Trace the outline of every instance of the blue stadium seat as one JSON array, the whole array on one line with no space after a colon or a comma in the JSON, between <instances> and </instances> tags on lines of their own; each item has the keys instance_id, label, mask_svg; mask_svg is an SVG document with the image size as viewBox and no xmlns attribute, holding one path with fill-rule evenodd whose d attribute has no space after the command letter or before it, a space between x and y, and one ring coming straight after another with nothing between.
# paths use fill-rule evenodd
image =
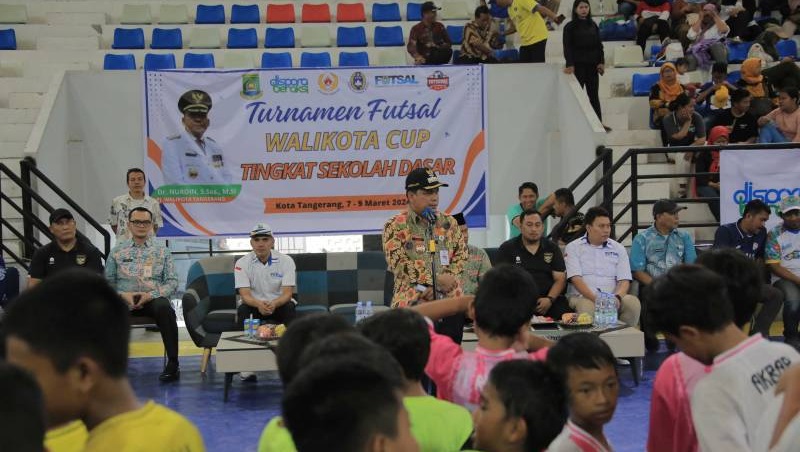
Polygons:
<instances>
[{"instance_id":1,"label":"blue stadium seat","mask_svg":"<svg viewBox=\"0 0 800 452\"><path fill-rule=\"evenodd\" d=\"M262 53L261 68L290 68L293 66L291 53L287 52L273 53L267 52Z\"/></svg>"},{"instance_id":2,"label":"blue stadium seat","mask_svg":"<svg viewBox=\"0 0 800 452\"><path fill-rule=\"evenodd\" d=\"M374 3L372 6L372 22L398 22L402 21L400 13L399 3L387 3L389 4Z\"/></svg>"},{"instance_id":3,"label":"blue stadium seat","mask_svg":"<svg viewBox=\"0 0 800 452\"><path fill-rule=\"evenodd\" d=\"M260 23L260 13L258 5L242 5L234 4L231 8L230 24L252 23L256 24Z\"/></svg>"},{"instance_id":4,"label":"blue stadium seat","mask_svg":"<svg viewBox=\"0 0 800 452\"><path fill-rule=\"evenodd\" d=\"M295 47L295 38L294 29L290 27L285 28L267 28L265 35L265 39L264 43L266 48L291 48Z\"/></svg>"},{"instance_id":5,"label":"blue stadium seat","mask_svg":"<svg viewBox=\"0 0 800 452\"><path fill-rule=\"evenodd\" d=\"M337 47L367 47L366 33L363 26L357 26L355 27L337 27Z\"/></svg>"},{"instance_id":6,"label":"blue stadium seat","mask_svg":"<svg viewBox=\"0 0 800 452\"><path fill-rule=\"evenodd\" d=\"M175 69L176 67L175 55L171 53L167 54L153 54L149 53L145 55L144 68L146 70L154 70L171 69Z\"/></svg>"},{"instance_id":7,"label":"blue stadium seat","mask_svg":"<svg viewBox=\"0 0 800 452\"><path fill-rule=\"evenodd\" d=\"M746 59L751 46L752 46L753 42L743 42L739 43L728 41L728 63L742 63Z\"/></svg>"},{"instance_id":8,"label":"blue stadium seat","mask_svg":"<svg viewBox=\"0 0 800 452\"><path fill-rule=\"evenodd\" d=\"M198 24L225 24L225 13L223 5L197 5L195 23Z\"/></svg>"},{"instance_id":9,"label":"blue stadium seat","mask_svg":"<svg viewBox=\"0 0 800 452\"><path fill-rule=\"evenodd\" d=\"M157 28L153 28L152 33L150 49L181 49L183 46L182 37L182 33L180 28L167 29Z\"/></svg>"},{"instance_id":10,"label":"blue stadium seat","mask_svg":"<svg viewBox=\"0 0 800 452\"><path fill-rule=\"evenodd\" d=\"M494 51L495 58L501 61L519 61L519 51L514 48L511 49L502 49Z\"/></svg>"},{"instance_id":11,"label":"blue stadium seat","mask_svg":"<svg viewBox=\"0 0 800 452\"><path fill-rule=\"evenodd\" d=\"M133 54L106 54L104 57L104 70L136 70L136 65L135 58Z\"/></svg>"},{"instance_id":12,"label":"blue stadium seat","mask_svg":"<svg viewBox=\"0 0 800 452\"><path fill-rule=\"evenodd\" d=\"M317 53L311 52L303 52L301 55L301 62L300 67L306 68L310 68L331 67L331 58L329 52L321 52Z\"/></svg>"},{"instance_id":13,"label":"blue stadium seat","mask_svg":"<svg viewBox=\"0 0 800 452\"><path fill-rule=\"evenodd\" d=\"M661 45L654 44L651 46L650 53L649 62L651 66L659 67L663 65L664 61L658 61L657 58L662 49Z\"/></svg>"},{"instance_id":14,"label":"blue stadium seat","mask_svg":"<svg viewBox=\"0 0 800 452\"><path fill-rule=\"evenodd\" d=\"M654 84L658 82L660 76L659 73L654 73L652 74L633 74L632 81L632 90L634 96L649 96L651 88Z\"/></svg>"},{"instance_id":15,"label":"blue stadium seat","mask_svg":"<svg viewBox=\"0 0 800 452\"><path fill-rule=\"evenodd\" d=\"M406 4L406 21L412 21L416 22L421 20L421 3L412 3L410 2Z\"/></svg>"},{"instance_id":16,"label":"blue stadium seat","mask_svg":"<svg viewBox=\"0 0 800 452\"><path fill-rule=\"evenodd\" d=\"M405 45L402 27L398 25L399 26L392 26L388 27L380 26L376 26L374 32L374 46L378 47L395 46L401 46Z\"/></svg>"},{"instance_id":17,"label":"blue stadium seat","mask_svg":"<svg viewBox=\"0 0 800 452\"><path fill-rule=\"evenodd\" d=\"M16 50L17 48L16 37L14 29L5 29L0 31L0 50Z\"/></svg>"},{"instance_id":18,"label":"blue stadium seat","mask_svg":"<svg viewBox=\"0 0 800 452\"><path fill-rule=\"evenodd\" d=\"M369 62L368 53L364 51L360 52L340 52L339 57L338 66L342 67L365 66L369 66Z\"/></svg>"},{"instance_id":19,"label":"blue stadium seat","mask_svg":"<svg viewBox=\"0 0 800 452\"><path fill-rule=\"evenodd\" d=\"M793 59L797 59L798 53L797 42L791 39L787 39L785 40L781 40L776 44L776 48L781 59L786 57L790 57Z\"/></svg>"},{"instance_id":20,"label":"blue stadium seat","mask_svg":"<svg viewBox=\"0 0 800 452\"><path fill-rule=\"evenodd\" d=\"M127 29L119 28L114 29L114 38L112 46L113 49L144 49L145 47L144 33L142 28Z\"/></svg>"},{"instance_id":21,"label":"blue stadium seat","mask_svg":"<svg viewBox=\"0 0 800 452\"><path fill-rule=\"evenodd\" d=\"M447 25L446 29L451 41L454 45L458 45L462 44L464 27L463 26L459 26Z\"/></svg>"},{"instance_id":22,"label":"blue stadium seat","mask_svg":"<svg viewBox=\"0 0 800 452\"><path fill-rule=\"evenodd\" d=\"M233 49L234 48L258 48L258 40L257 33L255 28L241 29L232 28L228 30L227 48Z\"/></svg>"},{"instance_id":23,"label":"blue stadium seat","mask_svg":"<svg viewBox=\"0 0 800 452\"><path fill-rule=\"evenodd\" d=\"M195 53L187 52L184 56L183 64L183 68L192 69L215 68L215 64L214 55L211 53Z\"/></svg>"},{"instance_id":24,"label":"blue stadium seat","mask_svg":"<svg viewBox=\"0 0 800 452\"><path fill-rule=\"evenodd\" d=\"M741 71L736 70L738 71L733 71L729 72L726 78L727 81L732 84L736 84L741 78Z\"/></svg>"}]
</instances>

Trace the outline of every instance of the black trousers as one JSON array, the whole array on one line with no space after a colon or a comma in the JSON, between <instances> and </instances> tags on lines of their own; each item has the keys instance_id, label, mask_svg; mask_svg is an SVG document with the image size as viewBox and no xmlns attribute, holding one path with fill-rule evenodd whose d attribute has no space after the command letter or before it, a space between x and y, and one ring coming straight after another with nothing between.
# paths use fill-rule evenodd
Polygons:
<instances>
[{"instance_id":1,"label":"black trousers","mask_svg":"<svg viewBox=\"0 0 800 452\"><path fill-rule=\"evenodd\" d=\"M560 321L563 314L574 311L569 307L567 298L563 295L560 295L554 299L551 306L544 315L551 318L556 321Z\"/></svg>"},{"instance_id":2,"label":"black trousers","mask_svg":"<svg viewBox=\"0 0 800 452\"><path fill-rule=\"evenodd\" d=\"M574 63L574 74L580 85L585 89L591 105L600 120L602 121L602 116L599 98L599 75L597 71L597 64L578 63Z\"/></svg>"},{"instance_id":3,"label":"black trousers","mask_svg":"<svg viewBox=\"0 0 800 452\"><path fill-rule=\"evenodd\" d=\"M271 315L265 316L261 315L257 308L252 307L243 303L237 308L237 322L242 329L244 329L244 320L249 318L251 314L254 319L259 319L268 323L281 324L289 325L294 319L296 314L295 303L290 301L275 309Z\"/></svg>"},{"instance_id":4,"label":"black trousers","mask_svg":"<svg viewBox=\"0 0 800 452\"><path fill-rule=\"evenodd\" d=\"M175 311L173 309L169 300L163 297L159 297L145 304L139 309L130 311L133 317L149 317L154 318L159 329L168 360L177 362L178 358L178 330Z\"/></svg>"},{"instance_id":5,"label":"black trousers","mask_svg":"<svg viewBox=\"0 0 800 452\"><path fill-rule=\"evenodd\" d=\"M749 334L760 333L766 338L769 338L769 330L771 325L776 318L778 313L783 305L784 295L780 290L768 284L764 284L762 288L760 301L762 305L760 312L755 317L752 324L752 328Z\"/></svg>"},{"instance_id":6,"label":"black trousers","mask_svg":"<svg viewBox=\"0 0 800 452\"><path fill-rule=\"evenodd\" d=\"M655 26L655 33L659 35L659 39L662 43L669 36L670 32L670 28L668 22L660 19L657 17L648 17L641 22L638 29L636 42L644 51L648 37L652 35L654 26Z\"/></svg>"},{"instance_id":7,"label":"black trousers","mask_svg":"<svg viewBox=\"0 0 800 452\"><path fill-rule=\"evenodd\" d=\"M547 39L537 42L537 43L525 46L521 46L519 50L520 56L519 63L545 63L545 52Z\"/></svg>"},{"instance_id":8,"label":"black trousers","mask_svg":"<svg viewBox=\"0 0 800 452\"><path fill-rule=\"evenodd\" d=\"M453 53L451 48L436 48L431 50L425 61L424 65L444 65L449 63Z\"/></svg>"}]
</instances>

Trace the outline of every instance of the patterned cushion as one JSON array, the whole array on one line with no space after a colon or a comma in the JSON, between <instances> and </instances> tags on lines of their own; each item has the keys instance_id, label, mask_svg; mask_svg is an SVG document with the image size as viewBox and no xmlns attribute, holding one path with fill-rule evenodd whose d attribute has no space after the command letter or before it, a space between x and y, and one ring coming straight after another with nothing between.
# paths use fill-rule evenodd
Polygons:
<instances>
[{"instance_id":1,"label":"patterned cushion","mask_svg":"<svg viewBox=\"0 0 800 452\"><path fill-rule=\"evenodd\" d=\"M329 253L309 253L292 255L297 268L297 301L302 305L317 305L332 306L338 304L370 300L377 304L383 304L383 289L386 264L383 252L377 251L368 251L366 252Z\"/></svg>"}]
</instances>

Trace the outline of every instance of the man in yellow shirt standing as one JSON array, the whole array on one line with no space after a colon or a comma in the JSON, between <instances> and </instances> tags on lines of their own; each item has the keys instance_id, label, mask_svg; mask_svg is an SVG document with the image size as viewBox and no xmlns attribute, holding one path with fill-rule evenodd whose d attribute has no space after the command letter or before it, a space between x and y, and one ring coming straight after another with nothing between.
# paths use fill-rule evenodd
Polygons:
<instances>
[{"instance_id":1,"label":"man in yellow shirt standing","mask_svg":"<svg viewBox=\"0 0 800 452\"><path fill-rule=\"evenodd\" d=\"M547 27L543 15L555 23L560 25L565 16L556 16L556 13L538 3L534 0L497 0L497 5L501 7L507 7L512 28L506 34L510 34L517 30L520 35L520 62L529 63L545 63L545 51L548 34Z\"/></svg>"},{"instance_id":2,"label":"man in yellow shirt standing","mask_svg":"<svg viewBox=\"0 0 800 452\"><path fill-rule=\"evenodd\" d=\"M133 391L127 376L129 337L129 317L127 305L102 276L81 269L70 269L49 278L21 295L5 316L8 361L29 371L34 375L43 391L48 424L52 426L62 425L75 420L82 420L89 432L85 452L111 451L124 452L145 450L155 452L205 452L205 447L197 428L181 415L152 401L141 403Z\"/></svg>"}]
</instances>

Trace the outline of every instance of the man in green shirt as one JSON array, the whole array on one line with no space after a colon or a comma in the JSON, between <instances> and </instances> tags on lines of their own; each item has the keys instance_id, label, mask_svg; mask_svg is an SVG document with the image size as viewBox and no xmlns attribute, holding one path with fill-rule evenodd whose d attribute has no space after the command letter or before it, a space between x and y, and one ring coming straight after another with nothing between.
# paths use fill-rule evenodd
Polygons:
<instances>
[{"instance_id":1,"label":"man in green shirt","mask_svg":"<svg viewBox=\"0 0 800 452\"><path fill-rule=\"evenodd\" d=\"M541 213L543 218L546 218L552 210L555 200L555 196L551 194L544 199L540 199L538 186L532 182L523 182L518 189L518 202L511 205L508 210L507 215L510 230L509 239L514 238L520 235L519 222L519 217L522 212L528 210L535 210ZM548 224L545 220L545 232L548 228Z\"/></svg>"}]
</instances>

